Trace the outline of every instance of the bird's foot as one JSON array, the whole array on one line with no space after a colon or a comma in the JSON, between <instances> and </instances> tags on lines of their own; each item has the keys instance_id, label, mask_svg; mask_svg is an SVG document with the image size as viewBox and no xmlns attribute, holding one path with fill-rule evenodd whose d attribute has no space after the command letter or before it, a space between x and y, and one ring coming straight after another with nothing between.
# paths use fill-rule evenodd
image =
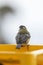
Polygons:
<instances>
[{"instance_id":1,"label":"bird's foot","mask_svg":"<svg viewBox=\"0 0 43 65\"><path fill-rule=\"evenodd\" d=\"M23 45L21 45L21 47L26 47Z\"/></svg>"}]
</instances>

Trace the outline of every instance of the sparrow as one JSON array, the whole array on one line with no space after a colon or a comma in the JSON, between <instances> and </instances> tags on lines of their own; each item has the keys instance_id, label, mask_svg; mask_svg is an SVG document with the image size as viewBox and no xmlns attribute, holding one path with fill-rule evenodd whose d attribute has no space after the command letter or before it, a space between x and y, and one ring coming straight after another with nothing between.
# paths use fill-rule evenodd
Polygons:
<instances>
[{"instance_id":1,"label":"sparrow","mask_svg":"<svg viewBox=\"0 0 43 65\"><path fill-rule=\"evenodd\" d=\"M16 38L16 42L17 44L16 49L20 49L24 43L26 45L29 43L30 39L31 35L30 37L30 32L27 30L26 26L22 25L20 27L19 25L19 30L17 34L15 40Z\"/></svg>"}]
</instances>

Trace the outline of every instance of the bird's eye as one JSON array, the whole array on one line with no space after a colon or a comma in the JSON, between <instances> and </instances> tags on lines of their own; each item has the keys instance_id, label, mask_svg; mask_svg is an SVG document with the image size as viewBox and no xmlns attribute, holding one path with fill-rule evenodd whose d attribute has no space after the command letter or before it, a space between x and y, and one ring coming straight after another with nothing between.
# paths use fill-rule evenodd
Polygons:
<instances>
[{"instance_id":1,"label":"bird's eye","mask_svg":"<svg viewBox=\"0 0 43 65\"><path fill-rule=\"evenodd\" d=\"M22 28L25 29L25 27Z\"/></svg>"}]
</instances>

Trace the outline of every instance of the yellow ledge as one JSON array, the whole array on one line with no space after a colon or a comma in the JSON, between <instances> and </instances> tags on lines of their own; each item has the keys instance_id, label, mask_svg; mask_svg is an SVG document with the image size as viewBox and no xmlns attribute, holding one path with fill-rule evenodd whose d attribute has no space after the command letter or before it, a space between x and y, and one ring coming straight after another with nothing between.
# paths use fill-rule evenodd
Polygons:
<instances>
[{"instance_id":1,"label":"yellow ledge","mask_svg":"<svg viewBox=\"0 0 43 65\"><path fill-rule=\"evenodd\" d=\"M23 47L19 48L21 49L16 49L16 45L4 44L0 44L0 65L2 64L5 65L41 65L39 64L43 65L43 61L42 63L39 63L39 60L41 62L38 58L41 58L42 60L43 56L43 55L40 56L35 56L35 55L31 53L33 51L43 49L43 46L35 45L30 45ZM37 61L36 58L36 57L37 57Z\"/></svg>"},{"instance_id":2,"label":"yellow ledge","mask_svg":"<svg viewBox=\"0 0 43 65\"><path fill-rule=\"evenodd\" d=\"M30 45L23 47L19 49L16 49L16 45L4 44L0 44L0 51L17 51L21 52L28 51L32 51L36 50L43 49L43 45L39 46L40 45Z\"/></svg>"}]
</instances>

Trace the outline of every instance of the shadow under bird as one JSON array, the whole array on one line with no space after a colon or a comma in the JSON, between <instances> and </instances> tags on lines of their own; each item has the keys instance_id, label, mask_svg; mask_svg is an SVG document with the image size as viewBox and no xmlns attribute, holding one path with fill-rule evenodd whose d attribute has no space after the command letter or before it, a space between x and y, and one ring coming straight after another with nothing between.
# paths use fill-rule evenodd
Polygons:
<instances>
[{"instance_id":1,"label":"shadow under bird","mask_svg":"<svg viewBox=\"0 0 43 65\"><path fill-rule=\"evenodd\" d=\"M25 26L23 25L22 24L19 28L19 30L16 36L16 41L17 45L16 48L19 49L21 48L23 44L27 45L29 43L30 39L30 37L31 37L29 32Z\"/></svg>"}]
</instances>

